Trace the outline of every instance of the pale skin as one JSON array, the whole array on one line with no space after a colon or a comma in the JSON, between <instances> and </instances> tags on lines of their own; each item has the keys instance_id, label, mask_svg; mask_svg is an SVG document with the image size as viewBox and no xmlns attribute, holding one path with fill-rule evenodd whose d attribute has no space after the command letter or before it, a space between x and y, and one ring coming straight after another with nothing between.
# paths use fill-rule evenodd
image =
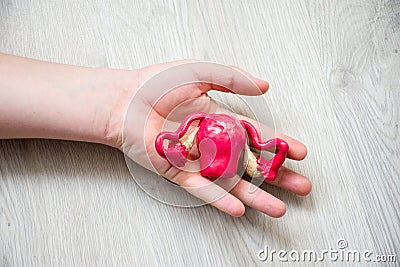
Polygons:
<instances>
[{"instance_id":1,"label":"pale skin","mask_svg":"<svg viewBox=\"0 0 400 267\"><path fill-rule=\"evenodd\" d=\"M162 101L150 109L154 110L150 116L146 135L129 130L123 133L124 119L127 111L133 117L146 116L134 107L128 108L132 97L143 82L155 74L172 66L190 61L178 61L160 64L134 70L123 70L90 68L46 62L3 54L0 54L0 139L29 138L38 138L72 140L105 144L120 150L133 146L139 149L127 154L135 161L143 164L146 168L153 169L166 178L186 188L190 193L222 211L237 218L245 213L245 205L253 208L272 217L281 217L287 212L284 202L259 188L250 191L251 185L245 180L241 178L229 193L216 184L213 189L223 194L216 200L205 191L192 189L210 183L209 179L197 173L174 170L165 159L158 156L154 147L154 140L162 128L168 115L175 106L188 100L207 99L210 112L222 110L205 94L211 90L227 91L227 87L233 86L235 92L245 95L264 94L269 88L269 83L254 77L243 70L237 69L257 85L259 92L246 90L235 77L202 77L206 79L217 79L218 86L212 83L191 84L184 87L185 93L177 93L171 96L172 101ZM312 185L308 178L282 166L276 180L269 183L302 196L307 195L311 190ZM308 152L303 143L278 132L276 136L284 139L290 146L288 157L293 160L303 160ZM147 166L142 156L140 145L144 141L153 162L153 168ZM167 122L173 125L180 125L176 122ZM205 72L201 75L207 76L212 74ZM147 100L143 99L143 105L147 105ZM251 120L242 116L241 119Z\"/></svg>"}]
</instances>

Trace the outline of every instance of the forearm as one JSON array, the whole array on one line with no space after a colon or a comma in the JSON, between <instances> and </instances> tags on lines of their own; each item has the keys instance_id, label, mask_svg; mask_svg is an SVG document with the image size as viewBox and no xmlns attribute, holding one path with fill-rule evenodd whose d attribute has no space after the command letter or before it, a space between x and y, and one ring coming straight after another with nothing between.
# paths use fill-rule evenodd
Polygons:
<instances>
[{"instance_id":1,"label":"forearm","mask_svg":"<svg viewBox=\"0 0 400 267\"><path fill-rule=\"evenodd\" d=\"M111 131L116 131L119 121L113 121L113 112L124 113L125 103L119 103L121 95L125 94L129 97L130 88L126 88L129 82L125 81L133 76L126 71L88 68L45 62L7 55L0 54L0 138L4 139L15 138L43 138L73 140L103 143L114 145L116 135Z\"/></svg>"}]
</instances>

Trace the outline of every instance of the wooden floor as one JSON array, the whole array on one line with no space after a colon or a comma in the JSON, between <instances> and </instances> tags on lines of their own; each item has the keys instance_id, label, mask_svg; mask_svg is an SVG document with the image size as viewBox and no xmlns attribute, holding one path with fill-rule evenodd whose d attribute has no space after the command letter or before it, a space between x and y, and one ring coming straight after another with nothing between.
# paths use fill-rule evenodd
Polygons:
<instances>
[{"instance_id":1,"label":"wooden floor","mask_svg":"<svg viewBox=\"0 0 400 267\"><path fill-rule=\"evenodd\" d=\"M400 152L400 2L396 0L312 1L140 1L121 0L109 1L51 1L1 0L0 5L0 51L50 61L96 67L137 68L156 63L185 58L194 58L239 66L270 82L271 88L266 97L278 130L302 140L309 147L309 155L303 163L291 162L286 164L313 180L313 191L308 197L299 197L272 187L268 190L288 203L287 213L282 219L272 219L249 208L240 219L232 218L209 206L197 208L177 208L160 203L147 195L136 185L127 168L122 153L106 146L76 142L37 140L0 140L0 266L281 266L279 259L260 261L257 253L263 249L292 251L338 249L337 241L344 238L350 250L371 251L375 255L400 255ZM242 108L240 103L218 95L223 100L237 110ZM261 99L252 101L256 110L263 111ZM334 262L326 258L320 265L329 266ZM344 262L339 265L353 266L354 262ZM314 265L309 262L300 262L299 266ZM388 266L398 266L398 260Z\"/></svg>"}]
</instances>

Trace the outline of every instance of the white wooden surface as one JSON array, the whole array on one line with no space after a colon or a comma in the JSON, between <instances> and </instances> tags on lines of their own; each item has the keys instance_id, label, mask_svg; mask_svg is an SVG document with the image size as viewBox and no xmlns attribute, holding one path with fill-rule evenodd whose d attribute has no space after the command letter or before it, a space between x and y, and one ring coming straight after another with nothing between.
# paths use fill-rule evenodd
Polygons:
<instances>
[{"instance_id":1,"label":"white wooden surface","mask_svg":"<svg viewBox=\"0 0 400 267\"><path fill-rule=\"evenodd\" d=\"M271 89L267 96L278 129L305 142L309 148L309 155L303 163L290 162L289 166L311 178L314 186L311 196L299 197L275 188L267 189L288 203L287 215L280 219L271 219L251 209L240 219L232 218L208 206L192 209L176 208L159 203L142 192L130 176L121 153L106 146L74 142L39 140L0 140L0 266L254 266L281 265L280 261L260 262L256 253L267 245L270 249L299 250L312 249L318 251L336 247L337 239L344 238L348 243L348 248L361 251L368 249L377 254L400 254L399 216L400 138L399 130L400 110L400 2L395 0L343 1L131 1L127 0L97 1L1 0L0 5L0 52L58 62L96 67L135 68L176 59L193 58L237 65L270 82ZM329 266L332 262L327 260L319 264ZM217 96L229 103L229 98ZM312 263L299 263L303 267Z\"/></svg>"}]
</instances>

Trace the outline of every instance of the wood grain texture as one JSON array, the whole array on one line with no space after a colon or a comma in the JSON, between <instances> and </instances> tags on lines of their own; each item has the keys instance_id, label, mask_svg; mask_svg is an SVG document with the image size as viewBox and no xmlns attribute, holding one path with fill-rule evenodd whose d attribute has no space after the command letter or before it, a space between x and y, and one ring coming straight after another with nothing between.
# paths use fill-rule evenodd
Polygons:
<instances>
[{"instance_id":1,"label":"wood grain texture","mask_svg":"<svg viewBox=\"0 0 400 267\"><path fill-rule=\"evenodd\" d=\"M271 219L251 209L240 219L232 218L208 206L192 209L172 207L156 201L144 193L133 181L121 153L105 146L74 142L39 140L0 140L0 266L281 266L280 261L262 262L257 259L257 252L267 244L270 249L323 250L335 247L339 238L347 239L350 249L362 251L368 249L377 254L400 254L399 214L400 142L399 128L400 82L400 2L394 1L369 0L341 1L141 1L118 0L114 1L18 1L2 0L0 4L0 52L64 63L96 67L133 68L184 58L195 58L239 66L271 83L271 91L263 98L245 98L257 112L265 112L264 99L272 113L277 129L301 140L308 145L309 155L303 163L289 162L288 166L310 177L314 186L312 194L306 197L299 197L269 186L268 190L288 203L287 213L282 219ZM239 112L248 113L246 108L236 97L213 93L216 99L223 101ZM158 178L144 170L137 170L142 177ZM330 266L333 262L326 260L320 266ZM304 267L314 263L299 263ZM339 264L353 266L352 262Z\"/></svg>"}]
</instances>

